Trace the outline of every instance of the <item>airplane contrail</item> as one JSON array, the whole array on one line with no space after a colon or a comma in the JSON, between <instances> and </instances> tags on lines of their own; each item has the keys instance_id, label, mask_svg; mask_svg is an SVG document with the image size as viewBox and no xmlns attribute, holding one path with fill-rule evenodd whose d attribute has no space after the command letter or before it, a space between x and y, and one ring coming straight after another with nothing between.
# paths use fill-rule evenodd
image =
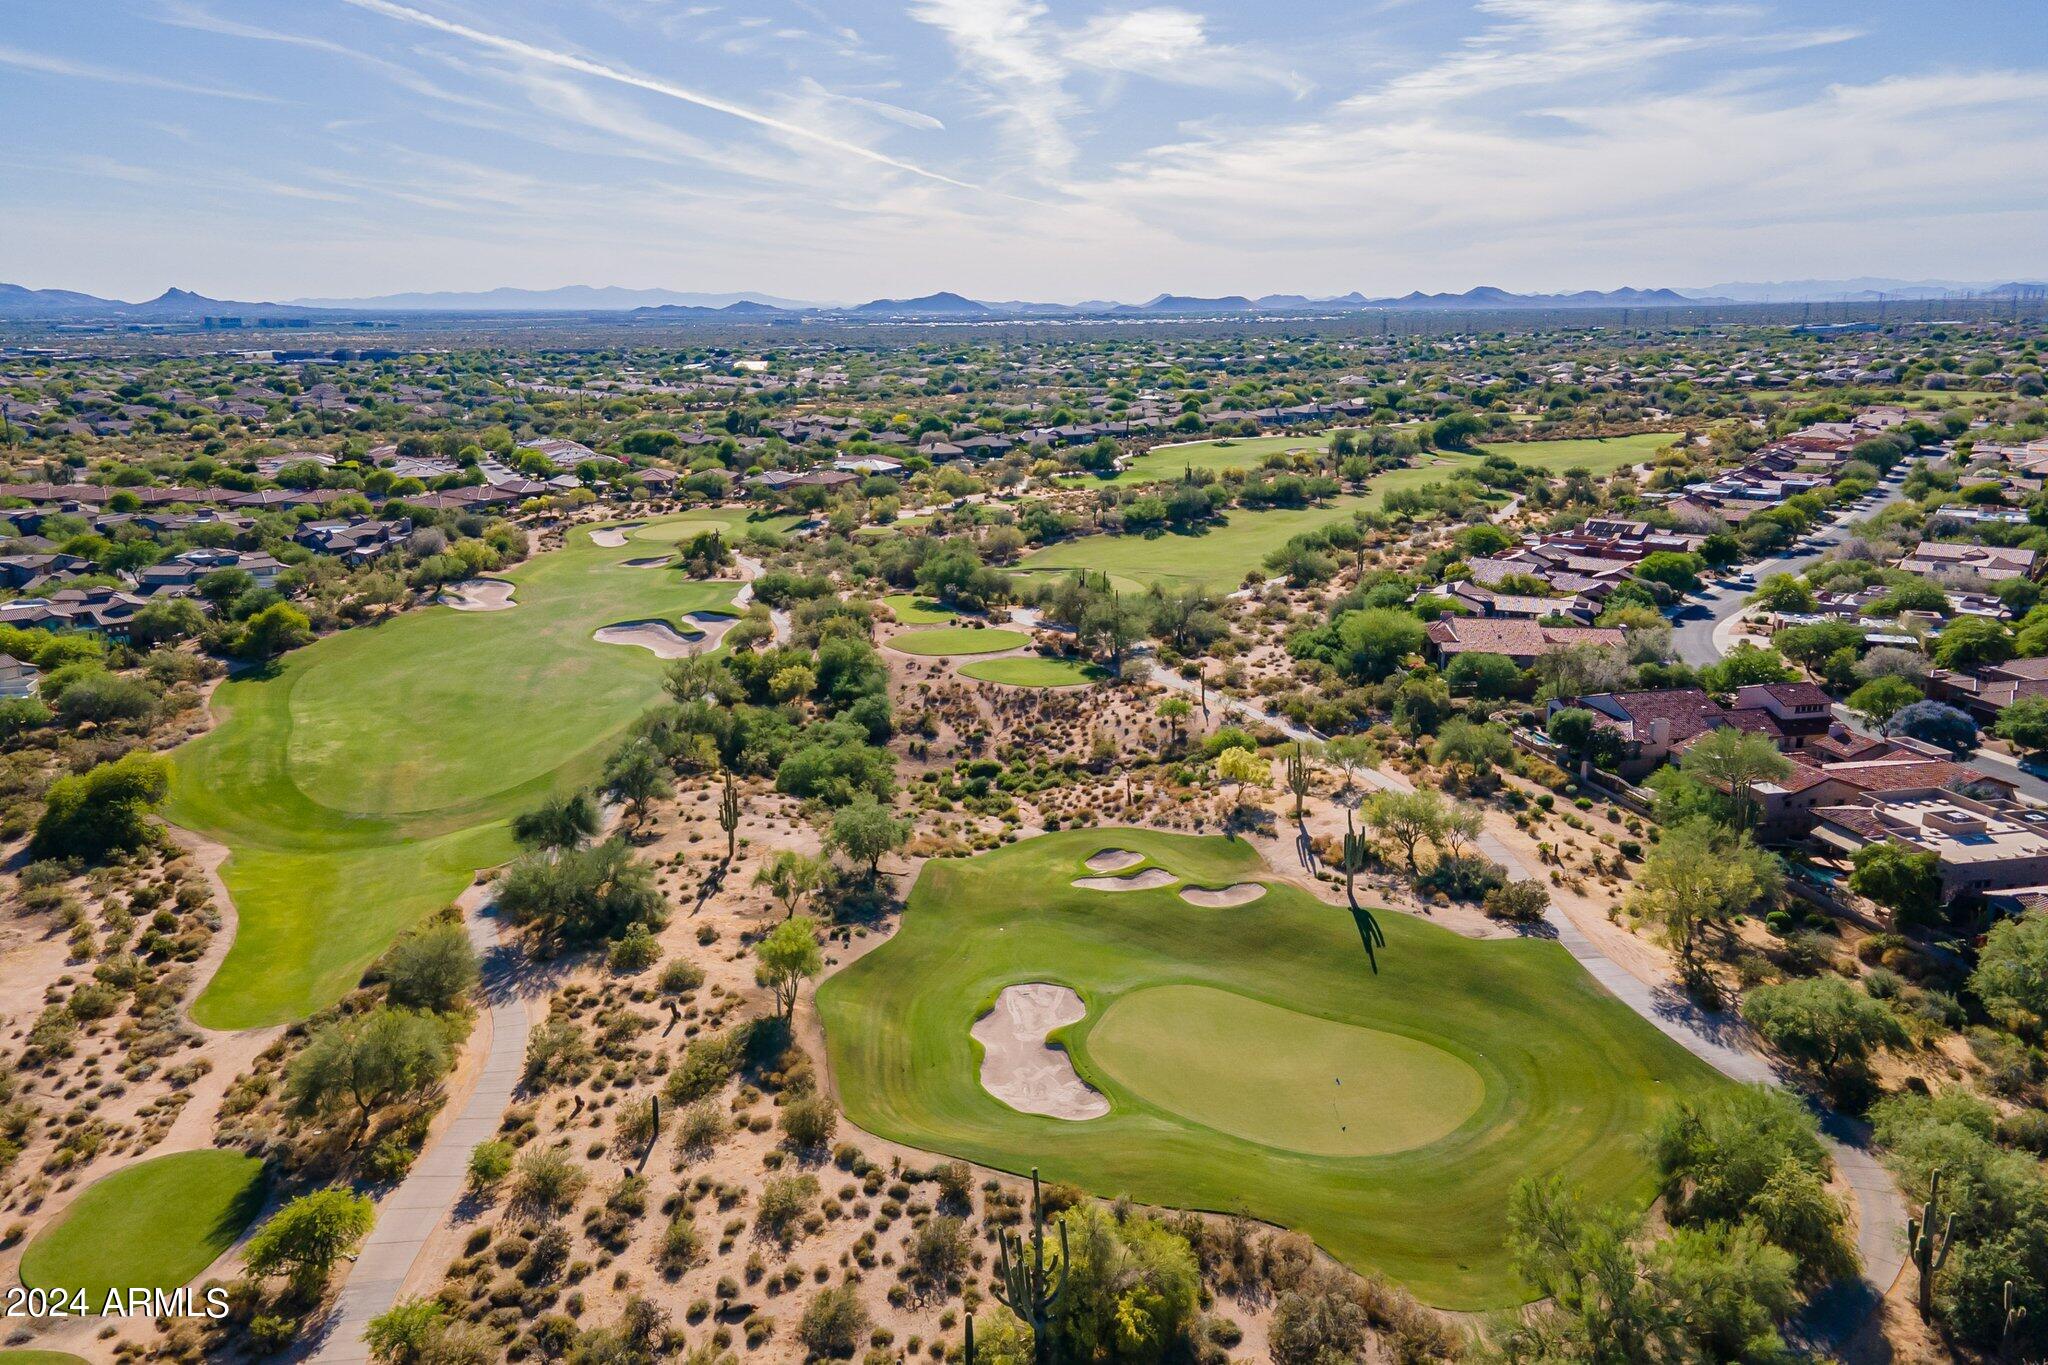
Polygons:
<instances>
[{"instance_id":1,"label":"airplane contrail","mask_svg":"<svg viewBox=\"0 0 2048 1365\"><path fill-rule=\"evenodd\" d=\"M488 48L650 92L707 109L943 184L980 193L983 188L854 143L682 87L571 54L492 34L388 0L344 0L350 5L394 19L459 37Z\"/></svg>"}]
</instances>

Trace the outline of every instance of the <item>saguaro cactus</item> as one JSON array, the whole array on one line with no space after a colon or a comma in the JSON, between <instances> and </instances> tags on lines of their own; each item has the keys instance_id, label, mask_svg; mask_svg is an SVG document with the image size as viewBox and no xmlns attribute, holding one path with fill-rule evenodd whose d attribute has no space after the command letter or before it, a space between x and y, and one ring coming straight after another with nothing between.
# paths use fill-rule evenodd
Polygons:
<instances>
[{"instance_id":1,"label":"saguaro cactus","mask_svg":"<svg viewBox=\"0 0 2048 1365\"><path fill-rule=\"evenodd\" d=\"M1938 1168L1930 1174L1929 1194L1918 1217L1908 1218L1909 1255L1918 1273L1917 1308L1924 1322L1931 1318L1934 1281L1936 1275L1945 1264L1952 1242L1953 1213L1941 1220L1939 1233L1935 1229L1940 1177Z\"/></svg>"},{"instance_id":2,"label":"saguaro cactus","mask_svg":"<svg viewBox=\"0 0 2048 1365\"><path fill-rule=\"evenodd\" d=\"M1367 841L1355 831L1351 808L1346 806L1347 828L1343 843L1342 858L1347 899L1373 972L1377 974L1377 950L1385 945L1384 933L1372 912L1360 906L1355 895L1355 873L1367 864L1369 857Z\"/></svg>"},{"instance_id":3,"label":"saguaro cactus","mask_svg":"<svg viewBox=\"0 0 2048 1365\"><path fill-rule=\"evenodd\" d=\"M1044 1228L1038 1169L1032 1168L1032 1228L1030 1238L1031 1258L1026 1262L1022 1237L1006 1230L1000 1236L995 1298L1032 1327L1034 1361L1039 1365L1049 1365L1055 1358L1051 1326L1067 1284L1068 1248L1066 1225L1060 1223L1060 1255L1050 1266L1045 1257Z\"/></svg>"},{"instance_id":4,"label":"saguaro cactus","mask_svg":"<svg viewBox=\"0 0 2048 1365\"><path fill-rule=\"evenodd\" d=\"M736 832L741 816L740 800L737 785L731 773L727 772L724 776L723 793L719 811L719 824L728 837L728 864L734 859L736 852Z\"/></svg>"},{"instance_id":5,"label":"saguaro cactus","mask_svg":"<svg viewBox=\"0 0 2048 1365\"><path fill-rule=\"evenodd\" d=\"M1311 769L1308 756L1303 746L1298 743L1291 748L1286 760L1286 783L1294 798L1294 817L1298 822L1303 818L1305 798L1310 789Z\"/></svg>"},{"instance_id":6,"label":"saguaro cactus","mask_svg":"<svg viewBox=\"0 0 2048 1365\"><path fill-rule=\"evenodd\" d=\"M964 1332L965 1336L962 1357L963 1365L974 1365L975 1354L974 1333L974 1316L971 1312L965 1315Z\"/></svg>"}]
</instances>

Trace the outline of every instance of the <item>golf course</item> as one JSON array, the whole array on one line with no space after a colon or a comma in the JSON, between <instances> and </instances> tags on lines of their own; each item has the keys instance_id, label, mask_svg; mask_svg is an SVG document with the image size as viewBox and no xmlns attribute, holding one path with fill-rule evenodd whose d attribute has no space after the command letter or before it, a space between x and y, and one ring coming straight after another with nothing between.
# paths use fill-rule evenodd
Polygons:
<instances>
[{"instance_id":1,"label":"golf course","mask_svg":"<svg viewBox=\"0 0 2048 1365\"><path fill-rule=\"evenodd\" d=\"M923 656L949 656L1000 653L1030 644L1030 636L1017 631L999 628L939 627L909 631L896 635L888 641L888 647L902 653Z\"/></svg>"},{"instance_id":2,"label":"golf course","mask_svg":"<svg viewBox=\"0 0 2048 1365\"><path fill-rule=\"evenodd\" d=\"M1048 688L1079 686L1098 681L1108 676L1107 670L1080 661L1028 655L981 660L961 666L957 671L962 677L1012 686Z\"/></svg>"},{"instance_id":3,"label":"golf course","mask_svg":"<svg viewBox=\"0 0 2048 1365\"><path fill-rule=\"evenodd\" d=\"M1653 1181L1635 1139L1670 1101L1720 1083L1706 1067L1599 989L1560 946L1540 940L1473 941L1402 914L1379 915L1386 938L1374 972L1352 915L1272 876L1243 842L1130 829L1094 829L1049 834L970 859L927 862L894 937L825 981L817 993L835 1087L851 1121L869 1132L930 1151L1079 1184L1098 1195L1251 1215L1304 1232L1351 1266L1385 1273L1441 1308L1478 1311L1525 1301L1503 1246L1507 1195L1519 1177L1555 1174L1583 1186L1589 1197L1648 1202ZM1011 987L1077 995L1072 1020L1046 1032L1038 1070L1076 1073L1041 1081L1038 1092L1094 1101L1063 1116L996 1098L977 1033ZM1233 890L1257 898L1210 909Z\"/></svg>"},{"instance_id":4,"label":"golf course","mask_svg":"<svg viewBox=\"0 0 2048 1365\"><path fill-rule=\"evenodd\" d=\"M741 529L743 513L696 513L670 521L615 528L605 546L577 527L566 545L498 575L514 585L514 607L496 611L418 610L322 639L262 672L231 678L214 693L215 729L176 751L166 819L230 850L221 872L239 920L227 960L195 1005L194 1018L210 1028L239 1029L301 1019L341 996L402 930L457 896L477 871L511 857L510 818L550 793L592 781L625 728L659 695L665 664L645 649L598 642L592 632L620 621L662 621L686 635L700 634L689 613L731 614L737 581L692 581L676 569L646 564L684 529Z\"/></svg>"},{"instance_id":5,"label":"golf course","mask_svg":"<svg viewBox=\"0 0 2048 1365\"><path fill-rule=\"evenodd\" d=\"M111 1288L173 1289L185 1285L211 1265L255 1218L265 1196L262 1159L227 1150L196 1150L146 1160L102 1178L85 1191L55 1224L38 1235L23 1254L19 1275L26 1286L48 1289L83 1290L96 1313Z\"/></svg>"},{"instance_id":6,"label":"golf course","mask_svg":"<svg viewBox=\"0 0 2048 1365\"><path fill-rule=\"evenodd\" d=\"M1610 437L1553 439L1524 442L1496 442L1476 447L1482 454L1501 455L1555 476L1578 467L1598 476L1650 460L1685 434L1681 432L1653 432Z\"/></svg>"}]
</instances>

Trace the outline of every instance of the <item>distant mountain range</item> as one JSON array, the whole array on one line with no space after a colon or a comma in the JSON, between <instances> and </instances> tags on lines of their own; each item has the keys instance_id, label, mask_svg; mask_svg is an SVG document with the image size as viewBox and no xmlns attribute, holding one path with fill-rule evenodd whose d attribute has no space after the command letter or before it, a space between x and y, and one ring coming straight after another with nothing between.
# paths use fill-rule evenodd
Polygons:
<instances>
[{"instance_id":1,"label":"distant mountain range","mask_svg":"<svg viewBox=\"0 0 2048 1365\"><path fill-rule=\"evenodd\" d=\"M790 310L812 310L822 305L753 292L695 293L656 288L632 289L615 286L574 285L542 290L502 287L485 291L449 291L403 293L357 298L303 298L286 301L299 307L374 312L421 311L452 312L558 312L626 311L638 308L666 306L720 308L743 302Z\"/></svg>"},{"instance_id":2,"label":"distant mountain range","mask_svg":"<svg viewBox=\"0 0 2048 1365\"><path fill-rule=\"evenodd\" d=\"M1140 304L1097 300L1068 304L1016 300L987 302L944 291L913 298L878 299L853 306L813 303L750 292L704 293L580 286L543 290L504 288L478 292L409 293L351 299L303 299L285 303L220 300L174 288L146 302L132 303L70 291L0 284L0 320L56 322L78 321L181 322L211 317L329 320L414 314L587 316L629 321L914 321L1148 317L1220 317L1384 311L1465 311L1645 309L1780 303L1950 297L2039 298L2047 285L2020 283L1973 286L1865 279L1722 285L1699 291L1630 288L1527 295L1484 285L1461 293L1421 293L1374 298L1355 292L1326 298L1293 294L1206 297L1160 294Z\"/></svg>"},{"instance_id":3,"label":"distant mountain range","mask_svg":"<svg viewBox=\"0 0 2048 1365\"><path fill-rule=\"evenodd\" d=\"M1911 280L1882 277L1858 277L1839 279L1812 279L1772 282L1727 282L1679 292L1697 301L1712 296L1734 301L1762 303L1920 301L1933 299L1979 297L2010 298L2017 291L2044 289L2040 282L1961 281L1930 279Z\"/></svg>"}]
</instances>

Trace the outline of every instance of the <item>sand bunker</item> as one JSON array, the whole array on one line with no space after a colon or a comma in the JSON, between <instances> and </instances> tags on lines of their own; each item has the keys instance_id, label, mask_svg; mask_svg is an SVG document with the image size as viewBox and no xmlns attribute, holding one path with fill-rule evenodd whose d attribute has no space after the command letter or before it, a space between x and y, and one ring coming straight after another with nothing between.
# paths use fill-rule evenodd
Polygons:
<instances>
[{"instance_id":1,"label":"sand bunker","mask_svg":"<svg viewBox=\"0 0 2048 1365\"><path fill-rule=\"evenodd\" d=\"M441 603L459 611L499 611L514 607L514 584L501 580L482 578L473 578L446 583L436 599Z\"/></svg>"},{"instance_id":2,"label":"sand bunker","mask_svg":"<svg viewBox=\"0 0 2048 1365\"><path fill-rule=\"evenodd\" d=\"M618 525L596 529L591 532L592 544L602 547L611 548L623 547L627 542L627 533L645 523L625 523Z\"/></svg>"},{"instance_id":3,"label":"sand bunker","mask_svg":"<svg viewBox=\"0 0 2048 1365\"><path fill-rule=\"evenodd\" d=\"M1179 894L1184 901L1203 908L1229 908L1254 902L1266 894L1266 885L1248 881L1217 889L1185 887Z\"/></svg>"},{"instance_id":4,"label":"sand bunker","mask_svg":"<svg viewBox=\"0 0 2048 1365\"><path fill-rule=\"evenodd\" d=\"M1149 868L1144 871L1124 876L1087 877L1075 880L1072 885L1083 889L1114 892L1156 889L1174 883L1177 879L1174 875L1160 868Z\"/></svg>"},{"instance_id":5,"label":"sand bunker","mask_svg":"<svg viewBox=\"0 0 2048 1365\"><path fill-rule=\"evenodd\" d=\"M622 562L622 567L642 568L662 567L670 562L669 557L658 555L628 559Z\"/></svg>"},{"instance_id":6,"label":"sand bunker","mask_svg":"<svg viewBox=\"0 0 2048 1365\"><path fill-rule=\"evenodd\" d=\"M637 646L648 650L663 659L675 659L691 655L708 644L705 636L683 636L664 621L637 621L616 624L600 628L593 633L593 639L603 643Z\"/></svg>"},{"instance_id":7,"label":"sand bunker","mask_svg":"<svg viewBox=\"0 0 2048 1365\"><path fill-rule=\"evenodd\" d=\"M999 995L992 1010L975 1023L970 1033L985 1048L979 1077L986 1091L1007 1105L1022 1112L1072 1120L1092 1119L1110 1112L1106 1098L1080 1080L1065 1050L1048 1044L1045 1037L1053 1030L1080 1021L1086 1014L1085 1004L1073 990L1045 982L1008 986Z\"/></svg>"},{"instance_id":8,"label":"sand bunker","mask_svg":"<svg viewBox=\"0 0 2048 1365\"><path fill-rule=\"evenodd\" d=\"M1085 860L1085 866L1093 872L1104 874L1120 873L1144 861L1145 855L1129 850L1107 848Z\"/></svg>"}]
</instances>

